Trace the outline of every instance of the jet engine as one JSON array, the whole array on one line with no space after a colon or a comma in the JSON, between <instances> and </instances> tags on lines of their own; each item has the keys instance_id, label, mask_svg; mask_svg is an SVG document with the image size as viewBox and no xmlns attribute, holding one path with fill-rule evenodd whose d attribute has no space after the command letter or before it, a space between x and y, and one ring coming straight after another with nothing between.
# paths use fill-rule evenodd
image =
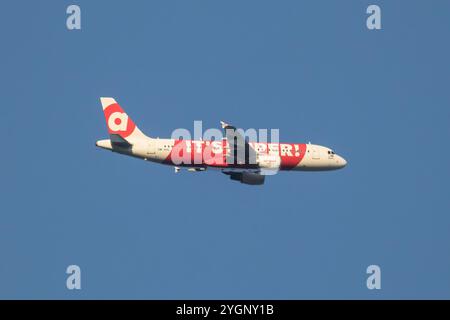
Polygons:
<instances>
[{"instance_id":1,"label":"jet engine","mask_svg":"<svg viewBox=\"0 0 450 320\"><path fill-rule=\"evenodd\" d=\"M244 172L240 173L229 173L231 179L234 180L239 181L242 183L252 185L260 185L264 184L265 178L265 176L263 175L258 174L249 172Z\"/></svg>"}]
</instances>

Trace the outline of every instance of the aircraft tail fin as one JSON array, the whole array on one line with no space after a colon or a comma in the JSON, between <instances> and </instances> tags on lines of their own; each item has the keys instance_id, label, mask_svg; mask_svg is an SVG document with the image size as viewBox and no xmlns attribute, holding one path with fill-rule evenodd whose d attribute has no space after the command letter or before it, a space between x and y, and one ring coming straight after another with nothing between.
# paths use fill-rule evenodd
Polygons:
<instances>
[{"instance_id":1,"label":"aircraft tail fin","mask_svg":"<svg viewBox=\"0 0 450 320\"><path fill-rule=\"evenodd\" d=\"M133 121L117 102L114 98L106 97L100 98L108 130L112 141L116 141L119 143L127 143L132 144L136 141L149 138L137 127Z\"/></svg>"}]
</instances>

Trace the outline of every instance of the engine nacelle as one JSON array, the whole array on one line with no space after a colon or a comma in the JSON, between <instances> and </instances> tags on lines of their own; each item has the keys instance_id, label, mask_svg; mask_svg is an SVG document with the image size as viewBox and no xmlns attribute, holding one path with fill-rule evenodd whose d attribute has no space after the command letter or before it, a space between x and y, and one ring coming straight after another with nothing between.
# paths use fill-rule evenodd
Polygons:
<instances>
[{"instance_id":1,"label":"engine nacelle","mask_svg":"<svg viewBox=\"0 0 450 320\"><path fill-rule=\"evenodd\" d=\"M230 173L230 178L233 180L239 181L242 183L252 185L260 185L264 184L265 178L265 176L259 174L247 172L242 172L244 173Z\"/></svg>"}]
</instances>

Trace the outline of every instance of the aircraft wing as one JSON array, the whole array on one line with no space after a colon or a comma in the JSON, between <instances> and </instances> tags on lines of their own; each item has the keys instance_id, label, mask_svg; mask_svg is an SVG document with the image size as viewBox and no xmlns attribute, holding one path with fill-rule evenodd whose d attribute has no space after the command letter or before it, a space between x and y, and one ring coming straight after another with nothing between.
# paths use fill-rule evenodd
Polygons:
<instances>
[{"instance_id":1,"label":"aircraft wing","mask_svg":"<svg viewBox=\"0 0 450 320\"><path fill-rule=\"evenodd\" d=\"M232 164L252 166L256 167L256 156L257 154L253 147L252 148L248 142L242 134L242 130L222 121L221 122L222 129L225 131L225 136L228 142L229 146L229 150L226 157L227 163Z\"/></svg>"}]
</instances>

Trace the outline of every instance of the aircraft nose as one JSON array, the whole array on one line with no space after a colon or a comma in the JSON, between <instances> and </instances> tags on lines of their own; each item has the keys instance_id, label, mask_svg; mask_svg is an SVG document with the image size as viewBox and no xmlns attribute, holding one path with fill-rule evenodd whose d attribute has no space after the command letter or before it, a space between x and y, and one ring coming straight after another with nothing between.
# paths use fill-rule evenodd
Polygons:
<instances>
[{"instance_id":1,"label":"aircraft nose","mask_svg":"<svg viewBox=\"0 0 450 320\"><path fill-rule=\"evenodd\" d=\"M345 167L347 164L347 162L343 157L339 156L339 164L341 168Z\"/></svg>"}]
</instances>

